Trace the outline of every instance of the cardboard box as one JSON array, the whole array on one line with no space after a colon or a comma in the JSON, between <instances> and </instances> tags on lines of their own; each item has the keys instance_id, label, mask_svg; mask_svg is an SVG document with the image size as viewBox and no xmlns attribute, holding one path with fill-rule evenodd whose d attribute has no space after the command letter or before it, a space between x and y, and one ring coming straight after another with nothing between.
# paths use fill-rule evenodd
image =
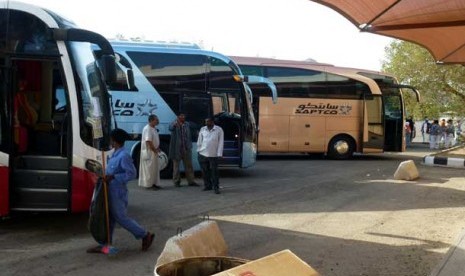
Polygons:
<instances>
[{"instance_id":1,"label":"cardboard box","mask_svg":"<svg viewBox=\"0 0 465 276\"><path fill-rule=\"evenodd\" d=\"M216 276L292 276L317 276L321 275L289 250L284 250L262 258L213 275Z\"/></svg>"}]
</instances>

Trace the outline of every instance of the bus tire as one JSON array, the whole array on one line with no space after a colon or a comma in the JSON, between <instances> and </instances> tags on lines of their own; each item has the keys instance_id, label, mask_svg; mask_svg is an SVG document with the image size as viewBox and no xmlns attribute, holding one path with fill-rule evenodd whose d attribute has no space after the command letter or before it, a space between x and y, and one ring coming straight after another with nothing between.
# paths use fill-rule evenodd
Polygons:
<instances>
[{"instance_id":1,"label":"bus tire","mask_svg":"<svg viewBox=\"0 0 465 276\"><path fill-rule=\"evenodd\" d=\"M137 174L137 178L139 178L139 174L140 158L140 152L141 148L139 144L136 149L134 151L132 156L134 165L136 169Z\"/></svg>"},{"instance_id":2,"label":"bus tire","mask_svg":"<svg viewBox=\"0 0 465 276\"><path fill-rule=\"evenodd\" d=\"M350 136L344 135L338 135L331 139L331 140L328 146L328 155L331 159L340 160L350 159L353 155L355 148L355 142Z\"/></svg>"},{"instance_id":3,"label":"bus tire","mask_svg":"<svg viewBox=\"0 0 465 276\"><path fill-rule=\"evenodd\" d=\"M165 179L171 179L173 175L173 164L171 159L169 159L168 162L167 166L162 170L160 172L160 178ZM169 151L169 144L162 141L160 145L160 149L168 155Z\"/></svg>"},{"instance_id":4,"label":"bus tire","mask_svg":"<svg viewBox=\"0 0 465 276\"><path fill-rule=\"evenodd\" d=\"M172 162L170 159L167 165L164 169L160 171L160 178L167 179L172 178L173 172L173 167ZM134 150L133 157L134 166L136 167L137 174L137 177L139 177L140 156L140 154L141 148L140 145ZM168 153L168 147L167 145L162 143L160 147L163 152Z\"/></svg>"}]
</instances>

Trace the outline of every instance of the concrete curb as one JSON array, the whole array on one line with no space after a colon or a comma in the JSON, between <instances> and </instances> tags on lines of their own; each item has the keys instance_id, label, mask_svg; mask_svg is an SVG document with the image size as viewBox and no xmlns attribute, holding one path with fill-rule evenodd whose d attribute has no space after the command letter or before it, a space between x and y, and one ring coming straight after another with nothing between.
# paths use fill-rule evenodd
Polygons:
<instances>
[{"instance_id":1,"label":"concrete curb","mask_svg":"<svg viewBox=\"0 0 465 276\"><path fill-rule=\"evenodd\" d=\"M433 156L429 155L431 156L425 156L423 161L425 165L436 166L444 166L458 168L465 168L465 159L463 158L442 157L438 156Z\"/></svg>"},{"instance_id":2,"label":"concrete curb","mask_svg":"<svg viewBox=\"0 0 465 276\"><path fill-rule=\"evenodd\" d=\"M463 147L463 145L459 145L452 148L447 149L437 153L425 156L423 159L423 163L424 165L435 166L443 166L457 168L465 168L465 158L448 157L442 156L437 156L440 155L444 155L445 153L453 151L461 147Z\"/></svg>"},{"instance_id":3,"label":"concrete curb","mask_svg":"<svg viewBox=\"0 0 465 276\"><path fill-rule=\"evenodd\" d=\"M432 271L429 276L456 276L465 275L465 265L463 264L465 239L465 230L462 230L458 237L442 259L438 264Z\"/></svg>"}]
</instances>

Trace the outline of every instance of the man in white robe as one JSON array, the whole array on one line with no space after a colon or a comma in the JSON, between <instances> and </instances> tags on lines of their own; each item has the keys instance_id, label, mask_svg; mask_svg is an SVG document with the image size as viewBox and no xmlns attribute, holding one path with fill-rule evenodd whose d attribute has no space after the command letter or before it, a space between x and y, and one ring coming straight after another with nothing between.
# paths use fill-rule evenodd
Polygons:
<instances>
[{"instance_id":1,"label":"man in white robe","mask_svg":"<svg viewBox=\"0 0 465 276\"><path fill-rule=\"evenodd\" d=\"M158 184L160 183L160 179L158 159L158 155L160 143L159 136L157 131L155 127L159 124L159 120L157 116L152 114L148 118L148 124L144 127L142 132L141 147L140 157L139 174L139 186L152 189L157 190L161 188Z\"/></svg>"}]
</instances>

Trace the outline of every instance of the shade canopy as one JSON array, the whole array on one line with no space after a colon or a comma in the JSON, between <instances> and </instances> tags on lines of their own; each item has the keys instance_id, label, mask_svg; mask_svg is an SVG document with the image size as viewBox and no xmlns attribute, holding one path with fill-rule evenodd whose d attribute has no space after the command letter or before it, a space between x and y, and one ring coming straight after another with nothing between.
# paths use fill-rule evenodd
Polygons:
<instances>
[{"instance_id":1,"label":"shade canopy","mask_svg":"<svg viewBox=\"0 0 465 276\"><path fill-rule=\"evenodd\" d=\"M465 0L309 0L327 6L335 10L344 16L354 24L362 31L383 35L416 43L427 48L434 57L436 61L444 63L458 63L465 64Z\"/></svg>"}]
</instances>

